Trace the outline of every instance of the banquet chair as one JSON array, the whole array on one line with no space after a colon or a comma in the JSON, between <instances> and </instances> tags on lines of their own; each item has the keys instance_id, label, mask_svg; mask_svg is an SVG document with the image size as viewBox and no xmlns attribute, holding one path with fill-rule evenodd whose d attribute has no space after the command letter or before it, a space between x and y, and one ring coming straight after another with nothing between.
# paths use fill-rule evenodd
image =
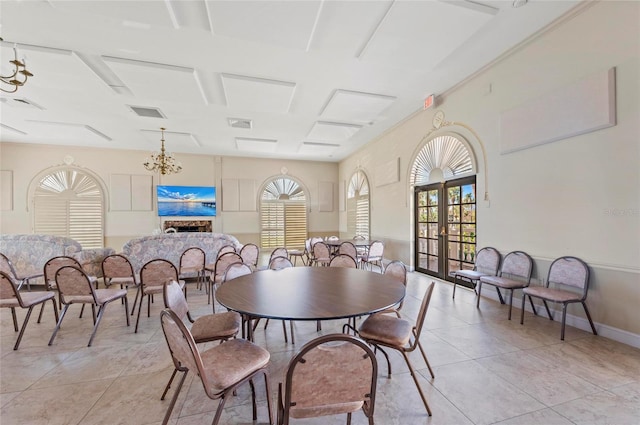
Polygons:
<instances>
[{"instance_id":1,"label":"banquet chair","mask_svg":"<svg viewBox=\"0 0 640 425\"><path fill-rule=\"evenodd\" d=\"M338 249L338 254L345 254L351 256L357 264L358 258L358 254L356 246L351 242L349 241L345 241L340 244L340 245Z\"/></svg>"},{"instance_id":2,"label":"banquet chair","mask_svg":"<svg viewBox=\"0 0 640 425\"><path fill-rule=\"evenodd\" d=\"M428 414L430 417L432 413L418 380L417 374L407 354L419 348L432 378L435 377L423 348L419 340L428 308L435 284L433 281L425 293L415 324L401 317L395 317L390 315L377 313L370 316L363 322L358 330L358 335L369 344L381 351L387 360L388 370L388 377L391 377L391 364L388 355L382 347L387 347L399 351L403 356Z\"/></svg>"},{"instance_id":3,"label":"banquet chair","mask_svg":"<svg viewBox=\"0 0 640 425\"><path fill-rule=\"evenodd\" d=\"M56 275L57 271L62 267L67 266L71 266L83 269L80 263L75 258L67 256L57 256L48 260L43 267L43 273L46 290L57 290ZM92 284L98 289L98 279L94 276L88 276ZM81 319L84 311L84 303L79 316ZM58 303L60 308L62 308L62 302L59 297Z\"/></svg>"},{"instance_id":4,"label":"banquet chair","mask_svg":"<svg viewBox=\"0 0 640 425\"><path fill-rule=\"evenodd\" d=\"M268 264L270 264L273 259L277 257L284 257L288 259L289 258L289 254L287 249L283 247L279 247L274 249L270 255L269 261Z\"/></svg>"},{"instance_id":5,"label":"banquet chair","mask_svg":"<svg viewBox=\"0 0 640 425\"><path fill-rule=\"evenodd\" d=\"M8 274L0 270L0 308L10 308L15 331L18 332L18 325L16 313L16 308L28 309L13 349L17 351L34 307L40 304L41 307L37 322L40 323L46 301L51 300L53 305L54 313L56 322L59 320L58 311L54 292L48 291L20 292L13 278Z\"/></svg>"},{"instance_id":6,"label":"banquet chair","mask_svg":"<svg viewBox=\"0 0 640 425\"><path fill-rule=\"evenodd\" d=\"M347 414L347 424L351 423L352 413L362 409L370 424L374 424L374 410L376 394L377 362L375 355L369 346L362 340L345 334L329 334L317 338L307 343L290 361L286 371L284 382L278 384L277 425L288 425L292 419L318 417L330 415Z\"/></svg>"},{"instance_id":7,"label":"banquet chair","mask_svg":"<svg viewBox=\"0 0 640 425\"><path fill-rule=\"evenodd\" d=\"M323 238L315 236L309 239L308 240L308 244L307 248L308 254L308 260L307 264L308 266L312 266L313 265L315 261L315 257L313 251L313 246L318 242L323 242Z\"/></svg>"},{"instance_id":8,"label":"banquet chair","mask_svg":"<svg viewBox=\"0 0 640 425\"><path fill-rule=\"evenodd\" d=\"M64 266L57 270L55 278L56 283L59 293L61 302L64 306L60 314L57 324L49 341L48 345L51 346L60 328L61 324L70 305L78 303L81 304L90 304L92 308L92 315L94 326L87 347L91 346L107 305L113 300L123 299L127 326L130 325L127 296L127 290L114 288L99 289L95 289L89 276L80 268L73 266ZM98 308L97 318L95 311L96 305Z\"/></svg>"},{"instance_id":9,"label":"banquet chair","mask_svg":"<svg viewBox=\"0 0 640 425\"><path fill-rule=\"evenodd\" d=\"M286 257L279 256L274 258L270 261L269 266L269 270L280 270L286 268L294 267L291 261ZM288 343L288 339L285 320L283 320L282 323L283 328L283 332L285 343ZM292 344L295 344L295 338L293 330L293 321L289 321ZM254 332L260 320L261 319L257 319L253 325L253 330ZM269 318L265 322L265 330L267 327L269 322Z\"/></svg>"},{"instance_id":10,"label":"banquet chair","mask_svg":"<svg viewBox=\"0 0 640 425\"><path fill-rule=\"evenodd\" d=\"M139 297L138 311L135 329L134 333L137 333L138 329L143 300L147 296L147 309L148 317L150 317L150 310L153 295L163 293L163 287L166 282L177 281L183 291L185 291L185 299L186 297L186 289L185 282L178 279L178 272L175 266L170 261L163 259L154 259L146 263L142 268L140 272L140 284L138 287Z\"/></svg>"},{"instance_id":11,"label":"banquet chair","mask_svg":"<svg viewBox=\"0 0 640 425\"><path fill-rule=\"evenodd\" d=\"M236 278L253 273L253 269L250 265L243 263L232 263L227 269L223 279L223 284ZM247 322L250 322L249 318L245 315L242 315L242 338L246 338L245 326Z\"/></svg>"},{"instance_id":12,"label":"banquet chair","mask_svg":"<svg viewBox=\"0 0 640 425\"><path fill-rule=\"evenodd\" d=\"M205 251L198 247L189 247L181 255L178 269L179 275L179 279L185 280L187 278L195 276L197 281L197 286L199 290L204 282L206 259Z\"/></svg>"},{"instance_id":13,"label":"banquet chair","mask_svg":"<svg viewBox=\"0 0 640 425\"><path fill-rule=\"evenodd\" d=\"M533 267L533 260L529 255L521 251L512 251L505 256L501 266L500 273L496 276L481 276L478 281L477 292L477 307L479 307L482 285L487 284L495 286L499 296L502 299L500 288L504 289L509 291L509 308L508 319L511 320L512 312L513 292L517 289L522 289L529 286Z\"/></svg>"},{"instance_id":14,"label":"banquet chair","mask_svg":"<svg viewBox=\"0 0 640 425\"><path fill-rule=\"evenodd\" d=\"M28 290L31 290L30 281L37 278L42 276L42 273L38 273L30 275L20 275L16 270L11 260L7 256L0 252L0 270L6 274L12 279L19 291L26 282Z\"/></svg>"},{"instance_id":15,"label":"banquet chair","mask_svg":"<svg viewBox=\"0 0 640 425\"><path fill-rule=\"evenodd\" d=\"M315 243L312 247L313 257L313 261L314 265L319 266L328 266L331 260L330 249L326 243L320 241Z\"/></svg>"},{"instance_id":16,"label":"banquet chair","mask_svg":"<svg viewBox=\"0 0 640 425\"><path fill-rule=\"evenodd\" d=\"M406 289L407 283L407 270L405 265L402 261L398 260L394 260L389 263L385 268L383 274L387 276L390 276L403 284ZM401 309L403 305L404 299L398 306L397 308L386 310L397 314Z\"/></svg>"},{"instance_id":17,"label":"banquet chair","mask_svg":"<svg viewBox=\"0 0 640 425\"><path fill-rule=\"evenodd\" d=\"M452 298L455 298L456 287L459 281L466 282L474 291L481 276L493 276L497 275L501 260L501 255L495 248L489 247L484 247L478 251L475 257L475 263L472 270L463 269L452 272L454 282ZM500 303L504 304L504 300L499 292Z\"/></svg>"},{"instance_id":18,"label":"banquet chair","mask_svg":"<svg viewBox=\"0 0 640 425\"><path fill-rule=\"evenodd\" d=\"M162 425L168 424L170 417L187 375L191 371L201 383L207 396L213 400L220 400L213 419L212 425L218 424L226 401L240 385L249 382L252 396L253 420L255 424L257 417L257 409L254 379L259 375L264 376L266 397L270 425L273 421L267 365L271 357L268 351L244 339L233 339L200 352L191 333L177 315L171 309L164 309L161 314L161 324L174 366L182 375L168 407Z\"/></svg>"},{"instance_id":19,"label":"banquet chair","mask_svg":"<svg viewBox=\"0 0 640 425\"><path fill-rule=\"evenodd\" d=\"M244 245L241 249L239 253L244 263L254 268L257 268L258 261L259 255L259 248L257 245L250 243Z\"/></svg>"},{"instance_id":20,"label":"banquet chair","mask_svg":"<svg viewBox=\"0 0 640 425\"><path fill-rule=\"evenodd\" d=\"M119 284L121 289L128 289L130 285L137 287L140 283L140 275L134 272L133 267L127 257L121 254L113 254L105 257L102 262L101 265L105 286L108 287L114 284ZM133 314L137 303L138 291L136 291L136 297L133 302L131 314Z\"/></svg>"},{"instance_id":21,"label":"banquet chair","mask_svg":"<svg viewBox=\"0 0 640 425\"><path fill-rule=\"evenodd\" d=\"M544 305L550 320L554 319L548 306L547 301L562 304L561 340L564 340L567 305L571 303L581 303L591 327L593 334L598 335L585 301L587 297L590 273L589 268L585 262L578 258L570 256L564 256L554 260L549 269L546 282L546 286L530 286L523 289L521 321L523 325L525 297L529 297L533 311L537 316L537 312L533 303L532 297L540 298Z\"/></svg>"},{"instance_id":22,"label":"banquet chair","mask_svg":"<svg viewBox=\"0 0 640 425\"><path fill-rule=\"evenodd\" d=\"M224 277L228 267L232 264L237 263L243 263L242 257L238 254L234 252L226 252L218 257L213 268L213 274L209 278L209 286L207 302L212 304L213 313L215 313L215 290L216 284L220 284L224 281Z\"/></svg>"},{"instance_id":23,"label":"banquet chair","mask_svg":"<svg viewBox=\"0 0 640 425\"><path fill-rule=\"evenodd\" d=\"M381 274L383 270L383 265L382 263L384 251L384 245L382 241L376 240L371 243L367 251L360 257L361 259L362 268L364 269L368 263L368 265L373 272L373 267L374 265L380 268Z\"/></svg>"},{"instance_id":24,"label":"banquet chair","mask_svg":"<svg viewBox=\"0 0 640 425\"><path fill-rule=\"evenodd\" d=\"M331 267L340 267L357 268L357 264L353 257L347 254L339 254L331 258L329 265Z\"/></svg>"},{"instance_id":25,"label":"banquet chair","mask_svg":"<svg viewBox=\"0 0 640 425\"><path fill-rule=\"evenodd\" d=\"M218 251L216 259L226 253L236 253L235 247L232 245L226 245L222 247L218 250Z\"/></svg>"},{"instance_id":26,"label":"banquet chair","mask_svg":"<svg viewBox=\"0 0 640 425\"><path fill-rule=\"evenodd\" d=\"M295 267L297 264L297 260L299 257L302 261L303 265L306 265L305 257L307 254L306 247L303 249L287 249L289 257Z\"/></svg>"},{"instance_id":27,"label":"banquet chair","mask_svg":"<svg viewBox=\"0 0 640 425\"><path fill-rule=\"evenodd\" d=\"M181 288L177 282L173 281L164 283L163 290L164 307L174 312L179 319L183 321L187 319L192 323L190 331L196 344L214 341L225 341L236 336L240 329L242 321L240 314L236 312L228 312L204 315L194 320L190 313L188 305ZM178 370L179 369L175 368L164 390L161 399L163 401Z\"/></svg>"}]
</instances>

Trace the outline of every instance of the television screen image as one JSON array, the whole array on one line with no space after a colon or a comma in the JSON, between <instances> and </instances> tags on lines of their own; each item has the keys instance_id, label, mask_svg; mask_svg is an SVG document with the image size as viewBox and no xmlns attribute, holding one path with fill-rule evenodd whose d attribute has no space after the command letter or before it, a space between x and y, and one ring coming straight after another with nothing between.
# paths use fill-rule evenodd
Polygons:
<instances>
[{"instance_id":1,"label":"television screen image","mask_svg":"<svg viewBox=\"0 0 640 425\"><path fill-rule=\"evenodd\" d=\"M188 186L173 186L157 185L157 192L158 216L216 216L216 187Z\"/></svg>"}]
</instances>

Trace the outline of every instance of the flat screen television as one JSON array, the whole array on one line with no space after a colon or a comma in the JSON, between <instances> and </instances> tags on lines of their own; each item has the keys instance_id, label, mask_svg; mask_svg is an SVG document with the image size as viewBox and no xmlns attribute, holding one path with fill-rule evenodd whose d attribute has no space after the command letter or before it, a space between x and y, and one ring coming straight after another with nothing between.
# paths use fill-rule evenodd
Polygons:
<instances>
[{"instance_id":1,"label":"flat screen television","mask_svg":"<svg viewBox=\"0 0 640 425\"><path fill-rule=\"evenodd\" d=\"M175 186L157 185L157 194L158 216L216 216L216 188L207 186Z\"/></svg>"}]
</instances>

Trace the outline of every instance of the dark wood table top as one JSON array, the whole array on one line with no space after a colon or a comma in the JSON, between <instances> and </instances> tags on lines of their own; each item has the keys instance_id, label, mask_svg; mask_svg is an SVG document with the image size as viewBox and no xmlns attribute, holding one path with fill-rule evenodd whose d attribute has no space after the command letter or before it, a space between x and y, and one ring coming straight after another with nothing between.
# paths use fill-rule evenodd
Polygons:
<instances>
[{"instance_id":1,"label":"dark wood table top","mask_svg":"<svg viewBox=\"0 0 640 425\"><path fill-rule=\"evenodd\" d=\"M288 320L326 320L355 317L373 313L392 307L402 301L405 295L405 288L402 283L389 276L364 270L338 267L294 267L277 270L265 270L242 276L224 283L216 292L216 298L220 304L230 309L249 316Z\"/></svg>"}]
</instances>

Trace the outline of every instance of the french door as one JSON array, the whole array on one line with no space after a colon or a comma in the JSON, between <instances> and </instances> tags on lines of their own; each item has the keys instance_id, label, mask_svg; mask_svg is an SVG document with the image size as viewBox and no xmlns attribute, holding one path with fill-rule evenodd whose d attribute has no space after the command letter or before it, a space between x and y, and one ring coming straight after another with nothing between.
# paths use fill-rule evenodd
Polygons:
<instances>
[{"instance_id":1,"label":"french door","mask_svg":"<svg viewBox=\"0 0 640 425\"><path fill-rule=\"evenodd\" d=\"M462 269L472 269L476 251L476 239L477 235L476 218L476 193L475 176L461 179L415 187L415 262L416 270L442 279L453 280L449 276L450 271Z\"/></svg>"}]
</instances>

